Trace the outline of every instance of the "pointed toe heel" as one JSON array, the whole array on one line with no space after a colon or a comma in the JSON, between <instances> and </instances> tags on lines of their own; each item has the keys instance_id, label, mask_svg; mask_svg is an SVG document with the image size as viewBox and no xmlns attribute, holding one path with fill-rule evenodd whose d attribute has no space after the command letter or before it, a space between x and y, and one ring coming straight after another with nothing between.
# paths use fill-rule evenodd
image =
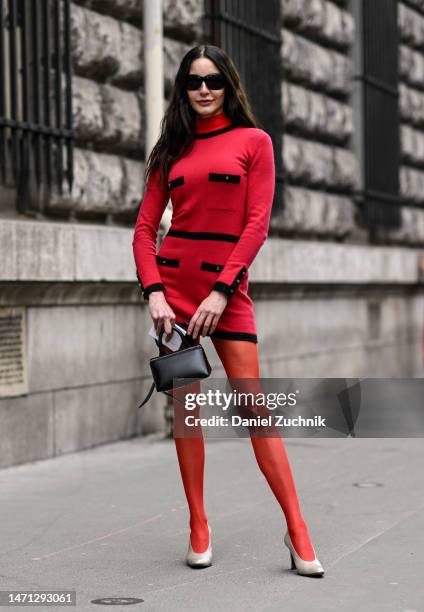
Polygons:
<instances>
[{"instance_id":1,"label":"pointed toe heel","mask_svg":"<svg viewBox=\"0 0 424 612\"><path fill-rule=\"evenodd\" d=\"M288 549L289 549L291 562L291 570L296 569L299 575L313 577L324 577L324 570L322 565L316 556L315 549L314 552L315 558L311 561L303 560L297 553L292 543L288 530L284 537L284 542Z\"/></svg>"},{"instance_id":2,"label":"pointed toe heel","mask_svg":"<svg viewBox=\"0 0 424 612\"><path fill-rule=\"evenodd\" d=\"M208 524L209 534L209 542L208 547L205 551L201 553L197 553L193 551L190 538L189 539L189 545L187 554L186 559L186 563L189 567L194 568L206 568L212 565L212 554L211 533L211 529Z\"/></svg>"}]
</instances>

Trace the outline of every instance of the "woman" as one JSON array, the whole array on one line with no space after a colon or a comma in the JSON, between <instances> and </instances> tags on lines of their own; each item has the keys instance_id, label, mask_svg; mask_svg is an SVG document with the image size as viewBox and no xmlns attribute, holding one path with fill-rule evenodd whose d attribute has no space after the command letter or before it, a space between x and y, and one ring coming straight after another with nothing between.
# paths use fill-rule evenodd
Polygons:
<instances>
[{"instance_id":1,"label":"woman","mask_svg":"<svg viewBox=\"0 0 424 612\"><path fill-rule=\"evenodd\" d=\"M150 154L146 169L147 184L135 227L133 245L138 276L157 334L162 328L169 339L174 322L184 326L196 343L203 336L209 336L229 378L260 378L255 315L252 301L248 294L248 269L267 236L274 192L275 172L272 142L268 134L257 127L237 71L232 61L221 48L209 45L193 47L184 57L177 73L171 99L161 125L161 136ZM283 510L288 525L284 540L291 554L292 566L302 575L323 576L323 569L315 554L299 506L295 485L282 438L250 437L258 464ZM191 534L186 562L192 567L208 567L212 561L211 533L203 504L204 437L174 436L179 464L190 513ZM158 224L170 197L173 205L172 224L156 253Z\"/></svg>"}]
</instances>

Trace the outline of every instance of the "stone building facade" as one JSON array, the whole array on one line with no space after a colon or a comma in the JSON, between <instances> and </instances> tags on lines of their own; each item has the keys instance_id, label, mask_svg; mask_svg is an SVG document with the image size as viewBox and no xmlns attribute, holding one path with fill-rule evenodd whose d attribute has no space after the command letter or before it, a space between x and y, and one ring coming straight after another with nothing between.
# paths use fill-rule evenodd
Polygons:
<instances>
[{"instance_id":1,"label":"stone building facade","mask_svg":"<svg viewBox=\"0 0 424 612\"><path fill-rule=\"evenodd\" d=\"M289 185L286 190L286 206L278 227L282 234L338 240L344 240L356 232L354 206L351 198L358 172L357 161L350 145L350 139L354 130L353 119L353 110L350 103L352 88L353 63L349 53L354 41L355 27L352 15L343 7L326 0L311 3L306 0L287 0L282 3L283 25L281 54L284 70L282 86L283 113L285 128L283 144L283 157Z\"/></svg>"},{"instance_id":2,"label":"stone building facade","mask_svg":"<svg viewBox=\"0 0 424 612\"><path fill-rule=\"evenodd\" d=\"M136 435L160 431L166 427L163 395L154 395L142 415L135 408L151 383L148 358L157 352L148 333L151 324L148 309L139 292L132 255L132 230L143 190L144 152L143 30L141 0L74 0L71 4L73 115L75 135L75 178L72 193L52 195L43 213L31 218L16 212L11 190L0 186L0 328L4 346L14 344L14 379L0 378L0 467L41 459ZM401 228L380 232L378 244L371 244L356 202L361 163L355 140L357 109L355 105L355 45L358 39L353 0L282 0L282 63L283 161L286 180L285 197L279 213L272 218L269 237L250 270L250 289L257 317L262 377L422 377L420 345L424 313L423 287L418 261L424 246L424 0L399 2L399 109L401 121ZM203 0L164 0L165 95L168 100L178 63L189 48L203 41ZM225 376L209 340L202 341L217 376Z\"/></svg>"}]
</instances>

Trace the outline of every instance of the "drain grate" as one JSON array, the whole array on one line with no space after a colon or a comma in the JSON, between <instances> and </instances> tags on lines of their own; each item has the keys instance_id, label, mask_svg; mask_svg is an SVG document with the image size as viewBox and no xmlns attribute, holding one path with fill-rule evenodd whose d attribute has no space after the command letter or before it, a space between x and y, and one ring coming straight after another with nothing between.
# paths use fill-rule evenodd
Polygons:
<instances>
[{"instance_id":1,"label":"drain grate","mask_svg":"<svg viewBox=\"0 0 424 612\"><path fill-rule=\"evenodd\" d=\"M364 488L379 487L384 486L383 483L377 482L356 482L352 485L357 487Z\"/></svg>"},{"instance_id":2,"label":"drain grate","mask_svg":"<svg viewBox=\"0 0 424 612\"><path fill-rule=\"evenodd\" d=\"M100 605L130 605L144 602L144 600L140 598L126 597L104 597L106 598L101 598L93 600L89 603Z\"/></svg>"}]
</instances>

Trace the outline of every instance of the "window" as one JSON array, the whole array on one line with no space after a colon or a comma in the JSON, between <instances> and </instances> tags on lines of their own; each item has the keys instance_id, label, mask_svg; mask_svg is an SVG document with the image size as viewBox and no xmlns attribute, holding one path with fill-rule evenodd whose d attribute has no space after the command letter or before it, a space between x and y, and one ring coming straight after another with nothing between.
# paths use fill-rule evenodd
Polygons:
<instances>
[{"instance_id":1,"label":"window","mask_svg":"<svg viewBox=\"0 0 424 612\"><path fill-rule=\"evenodd\" d=\"M73 176L73 143L71 95L70 20L70 0L0 0L0 180L5 186L16 188L18 211L23 212L42 211L49 193L54 186L60 194L66 184L71 188Z\"/></svg>"},{"instance_id":2,"label":"window","mask_svg":"<svg viewBox=\"0 0 424 612\"><path fill-rule=\"evenodd\" d=\"M361 173L358 199L362 209L364 223L370 228L371 238L379 228L399 228L400 220L399 176L400 159L398 91L398 37L397 0L350 0L356 23L355 62L355 77L354 106L356 118L356 126L354 144L360 163Z\"/></svg>"}]
</instances>

